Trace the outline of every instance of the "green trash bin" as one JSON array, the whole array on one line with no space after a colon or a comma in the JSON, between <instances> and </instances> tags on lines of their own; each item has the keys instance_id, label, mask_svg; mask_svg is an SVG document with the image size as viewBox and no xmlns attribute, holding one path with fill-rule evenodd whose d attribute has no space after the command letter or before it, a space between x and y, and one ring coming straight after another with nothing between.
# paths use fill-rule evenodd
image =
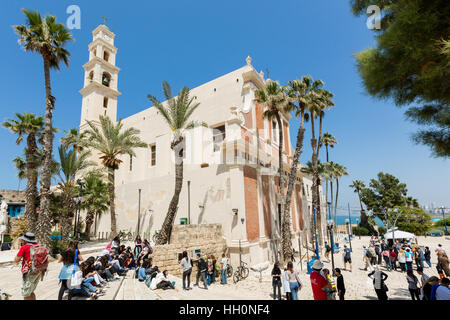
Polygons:
<instances>
[{"instance_id":1,"label":"green trash bin","mask_svg":"<svg viewBox=\"0 0 450 320\"><path fill-rule=\"evenodd\" d=\"M188 223L188 219L186 218L180 218L180 224L183 225L187 225Z\"/></svg>"}]
</instances>

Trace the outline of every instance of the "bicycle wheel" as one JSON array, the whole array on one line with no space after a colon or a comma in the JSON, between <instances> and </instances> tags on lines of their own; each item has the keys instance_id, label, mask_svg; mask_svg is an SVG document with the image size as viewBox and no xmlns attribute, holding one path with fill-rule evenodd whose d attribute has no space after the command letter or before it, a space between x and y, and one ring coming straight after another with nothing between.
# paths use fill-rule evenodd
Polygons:
<instances>
[{"instance_id":1,"label":"bicycle wheel","mask_svg":"<svg viewBox=\"0 0 450 320\"><path fill-rule=\"evenodd\" d=\"M230 278L232 277L233 273L233 267L230 265L228 265L227 268L227 277Z\"/></svg>"},{"instance_id":2,"label":"bicycle wheel","mask_svg":"<svg viewBox=\"0 0 450 320\"><path fill-rule=\"evenodd\" d=\"M244 279L248 277L249 273L249 269L246 267L241 267L240 272L241 277Z\"/></svg>"},{"instance_id":3,"label":"bicycle wheel","mask_svg":"<svg viewBox=\"0 0 450 320\"><path fill-rule=\"evenodd\" d=\"M233 283L237 283L240 279L240 276L239 271L236 271L233 276Z\"/></svg>"}]
</instances>

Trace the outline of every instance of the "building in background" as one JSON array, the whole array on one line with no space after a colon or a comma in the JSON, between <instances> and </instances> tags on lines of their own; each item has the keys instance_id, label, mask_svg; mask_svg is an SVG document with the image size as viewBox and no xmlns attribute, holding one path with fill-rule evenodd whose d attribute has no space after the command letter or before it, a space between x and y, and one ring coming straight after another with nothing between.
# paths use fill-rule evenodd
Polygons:
<instances>
[{"instance_id":1,"label":"building in background","mask_svg":"<svg viewBox=\"0 0 450 320\"><path fill-rule=\"evenodd\" d=\"M8 206L7 210L8 212L8 216L12 218L18 217L19 216L25 213L25 204L26 206L25 200L26 198L25 191L13 190L0 190L0 201L5 200Z\"/></svg>"}]
</instances>

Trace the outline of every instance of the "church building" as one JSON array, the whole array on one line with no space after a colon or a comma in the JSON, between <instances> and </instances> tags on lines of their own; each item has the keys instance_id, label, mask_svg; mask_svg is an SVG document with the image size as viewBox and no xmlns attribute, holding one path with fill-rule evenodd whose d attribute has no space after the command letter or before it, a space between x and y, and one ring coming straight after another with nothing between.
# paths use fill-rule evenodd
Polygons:
<instances>
[{"instance_id":1,"label":"church building","mask_svg":"<svg viewBox=\"0 0 450 320\"><path fill-rule=\"evenodd\" d=\"M277 123L263 118L264 107L255 101L255 90L265 86L264 72L257 72L252 65L252 59L248 56L243 66L191 90L190 97L200 104L191 116L191 120L205 122L208 127L198 127L185 132L184 161L184 177L175 224L221 224L224 237L231 254L232 263L238 261L240 251L243 260L252 265L265 261L274 261L280 246L280 199L278 181L278 130L282 130L284 136L283 155L283 168L288 174L294 151L289 129L290 113L282 114L282 127L278 128ZM149 147L135 149L136 157L122 156L120 168L116 170L115 183L117 230L137 232L149 239L161 228L175 187L175 164L173 151L170 147L172 132L156 108L151 107L121 120L126 128L133 127L140 130L140 137ZM83 67L85 71L84 87L80 91L82 99L80 131L87 129L86 120L97 122L100 115L107 116L116 122L119 95L118 78L120 69L116 65L117 49L114 45L115 34L104 25L100 25L93 32L93 40L89 45L89 60ZM298 250L300 242L311 240L311 233L307 234L311 213L312 179L299 171L296 178L291 207L292 244ZM98 221L95 233L110 232L109 210Z\"/></svg>"}]
</instances>

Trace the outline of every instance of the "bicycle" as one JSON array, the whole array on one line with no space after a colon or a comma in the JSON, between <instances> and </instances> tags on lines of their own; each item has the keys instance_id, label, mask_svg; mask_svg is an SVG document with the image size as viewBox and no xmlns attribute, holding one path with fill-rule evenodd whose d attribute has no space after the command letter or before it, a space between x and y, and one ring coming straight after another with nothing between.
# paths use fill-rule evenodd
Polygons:
<instances>
[{"instance_id":1,"label":"bicycle","mask_svg":"<svg viewBox=\"0 0 450 320\"><path fill-rule=\"evenodd\" d=\"M229 264L228 263L226 272L227 274L227 278L231 278L233 274L233 267Z\"/></svg>"},{"instance_id":2,"label":"bicycle","mask_svg":"<svg viewBox=\"0 0 450 320\"><path fill-rule=\"evenodd\" d=\"M249 269L245 266L247 265L246 263L242 261L240 266L238 267L233 276L233 282L236 283L239 281L247 278L249 274Z\"/></svg>"},{"instance_id":3,"label":"bicycle","mask_svg":"<svg viewBox=\"0 0 450 320\"><path fill-rule=\"evenodd\" d=\"M133 241L133 236L130 230L129 232L120 231L118 235L121 240L124 240Z\"/></svg>"}]
</instances>

